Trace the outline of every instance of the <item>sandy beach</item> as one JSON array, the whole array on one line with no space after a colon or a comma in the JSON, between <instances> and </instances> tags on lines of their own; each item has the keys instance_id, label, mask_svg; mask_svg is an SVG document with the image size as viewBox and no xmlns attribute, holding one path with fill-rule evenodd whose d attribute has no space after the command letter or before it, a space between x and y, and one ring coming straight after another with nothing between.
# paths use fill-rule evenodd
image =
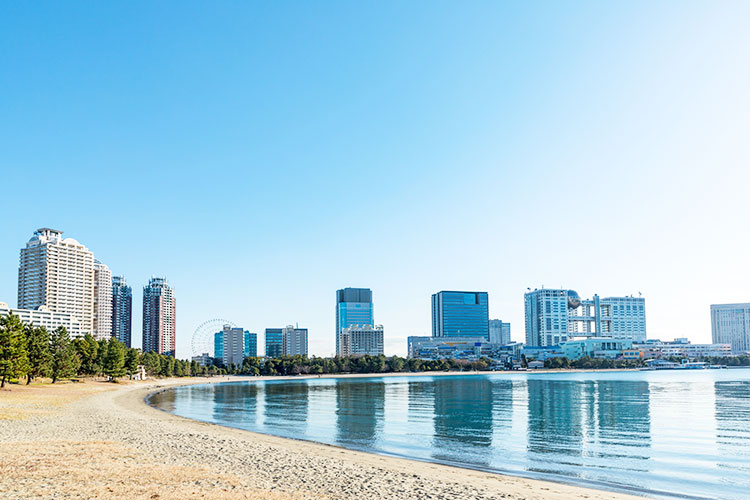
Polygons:
<instances>
[{"instance_id":1,"label":"sandy beach","mask_svg":"<svg viewBox=\"0 0 750 500\"><path fill-rule=\"evenodd\" d=\"M194 383L220 382L220 379L177 379L117 384L97 382L70 384L11 386L9 390L0 392L0 497L17 499L68 498L115 498L174 499L198 498L297 499L508 499L529 500L584 499L591 500L641 498L627 495L560 484L481 472L342 449L337 447L280 438L198 422L171 415L148 406L143 400L147 394L170 386Z\"/></svg>"}]
</instances>

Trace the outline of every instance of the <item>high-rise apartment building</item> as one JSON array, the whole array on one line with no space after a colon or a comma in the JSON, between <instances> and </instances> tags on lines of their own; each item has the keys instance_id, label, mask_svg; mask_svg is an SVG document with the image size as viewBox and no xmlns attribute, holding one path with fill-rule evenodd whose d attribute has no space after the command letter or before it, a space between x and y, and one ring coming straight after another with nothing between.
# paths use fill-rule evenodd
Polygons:
<instances>
[{"instance_id":1,"label":"high-rise apartment building","mask_svg":"<svg viewBox=\"0 0 750 500\"><path fill-rule=\"evenodd\" d=\"M736 355L743 354L750 351L750 303L738 303L734 304L716 304L711 306L712 342L716 344L727 344L731 345L731 352Z\"/></svg>"},{"instance_id":2,"label":"high-rise apartment building","mask_svg":"<svg viewBox=\"0 0 750 500\"><path fill-rule=\"evenodd\" d=\"M442 291L432 295L432 337L480 337L489 340L488 292Z\"/></svg>"},{"instance_id":3,"label":"high-rise apartment building","mask_svg":"<svg viewBox=\"0 0 750 500\"><path fill-rule=\"evenodd\" d=\"M124 343L127 347L131 347L132 333L132 288L128 286L125 278L121 276L114 276L112 279L112 331L111 336Z\"/></svg>"},{"instance_id":4,"label":"high-rise apartment building","mask_svg":"<svg viewBox=\"0 0 750 500\"><path fill-rule=\"evenodd\" d=\"M511 340L511 334L510 323L497 319L491 319L489 322L489 342L504 345L510 344Z\"/></svg>"},{"instance_id":5,"label":"high-rise apartment building","mask_svg":"<svg viewBox=\"0 0 750 500\"><path fill-rule=\"evenodd\" d=\"M592 299L581 300L576 291L565 289L538 289L524 294L525 311L526 341L527 346L556 346L574 336L597 337L611 337L615 339L643 342L646 338L645 298L632 296L600 298L596 293Z\"/></svg>"},{"instance_id":6,"label":"high-rise apartment building","mask_svg":"<svg viewBox=\"0 0 750 500\"><path fill-rule=\"evenodd\" d=\"M18 279L18 303L19 309L35 310L43 305L51 312L68 314L80 324L83 333L92 333L94 326L94 257L91 251L74 239L62 237L62 231L46 228L39 228L20 252Z\"/></svg>"},{"instance_id":7,"label":"high-rise apartment building","mask_svg":"<svg viewBox=\"0 0 750 500\"><path fill-rule=\"evenodd\" d=\"M257 357L257 333L246 331L244 333L244 357Z\"/></svg>"},{"instance_id":8,"label":"high-rise apartment building","mask_svg":"<svg viewBox=\"0 0 750 500\"><path fill-rule=\"evenodd\" d=\"M112 335L112 322L113 316L112 301L113 297L112 292L112 274L109 268L96 258L94 264L94 325L92 334L96 340L107 339Z\"/></svg>"},{"instance_id":9,"label":"high-rise apartment building","mask_svg":"<svg viewBox=\"0 0 750 500\"><path fill-rule=\"evenodd\" d=\"M277 358L281 357L283 354L283 329L279 328L265 328L265 353L266 357Z\"/></svg>"},{"instance_id":10,"label":"high-rise apartment building","mask_svg":"<svg viewBox=\"0 0 750 500\"><path fill-rule=\"evenodd\" d=\"M346 328L342 329L340 336L341 356L366 355L370 355L375 356L384 354L384 335L382 325L353 325Z\"/></svg>"},{"instance_id":11,"label":"high-rise apartment building","mask_svg":"<svg viewBox=\"0 0 750 500\"><path fill-rule=\"evenodd\" d=\"M175 356L176 332L176 300L172 289L165 278L152 277L143 292L143 352L153 351L161 354Z\"/></svg>"},{"instance_id":12,"label":"high-rise apartment building","mask_svg":"<svg viewBox=\"0 0 750 500\"><path fill-rule=\"evenodd\" d=\"M290 325L284 328L282 332L282 336L283 348L282 355L287 356L302 355L307 357L308 351L308 330L304 328L299 328Z\"/></svg>"},{"instance_id":13,"label":"high-rise apartment building","mask_svg":"<svg viewBox=\"0 0 750 500\"><path fill-rule=\"evenodd\" d=\"M372 292L369 288L345 288L336 291L336 354L341 356L340 335L342 330L354 325L374 325Z\"/></svg>"}]
</instances>

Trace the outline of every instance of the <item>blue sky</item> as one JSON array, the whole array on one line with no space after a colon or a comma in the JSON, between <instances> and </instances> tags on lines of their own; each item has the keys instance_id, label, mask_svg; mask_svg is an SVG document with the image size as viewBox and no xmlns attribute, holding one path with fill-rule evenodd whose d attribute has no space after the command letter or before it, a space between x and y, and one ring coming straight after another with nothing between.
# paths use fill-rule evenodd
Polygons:
<instances>
[{"instance_id":1,"label":"blue sky","mask_svg":"<svg viewBox=\"0 0 750 500\"><path fill-rule=\"evenodd\" d=\"M336 288L358 286L373 288L376 320L386 328L386 354L405 354L406 336L430 332L430 294L443 289L488 290L491 316L511 321L514 339L523 340L523 293L527 287L569 287L583 296L645 294L649 337L710 340L709 304L750 300L748 260L748 186L750 182L750 32L750 3L733 2L164 2L6 3L0 6L0 201L4 223L0 245L0 299L15 306L18 252L38 226L54 227L79 240L134 286L134 338L139 346L142 288L152 274L167 276L178 297L178 356L189 356L192 331L204 320L223 316L252 331L295 323L310 328L310 353L327 356L334 351L334 297Z\"/></svg>"}]
</instances>

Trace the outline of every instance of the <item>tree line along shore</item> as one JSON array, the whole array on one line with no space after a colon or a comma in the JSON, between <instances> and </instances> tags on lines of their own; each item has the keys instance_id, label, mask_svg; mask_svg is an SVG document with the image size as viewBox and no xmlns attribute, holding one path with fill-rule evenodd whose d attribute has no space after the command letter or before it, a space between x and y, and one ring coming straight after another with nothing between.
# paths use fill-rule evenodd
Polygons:
<instances>
[{"instance_id":1,"label":"tree line along shore","mask_svg":"<svg viewBox=\"0 0 750 500\"><path fill-rule=\"evenodd\" d=\"M0 388L8 382L20 383L24 378L27 385L37 378L51 378L53 384L62 379L73 379L80 376L106 376L112 381L125 376L131 377L142 372L151 377L168 377L234 375L259 375L354 374L446 371L482 371L512 368L512 365L500 365L487 358L474 360L452 359L425 359L363 355L359 356L326 358L297 355L277 358L246 357L240 364L225 366L219 363L204 366L195 361L181 360L171 356L130 348L115 338L96 340L90 334L72 340L63 326L50 333L45 328L23 323L17 316L11 314L0 319ZM644 366L643 360L618 360L585 357L575 360L564 358L549 358L544 363L545 369L636 369ZM731 366L750 366L750 356L739 356L724 358L701 358L700 361ZM531 360L522 356L520 365L525 368Z\"/></svg>"}]
</instances>

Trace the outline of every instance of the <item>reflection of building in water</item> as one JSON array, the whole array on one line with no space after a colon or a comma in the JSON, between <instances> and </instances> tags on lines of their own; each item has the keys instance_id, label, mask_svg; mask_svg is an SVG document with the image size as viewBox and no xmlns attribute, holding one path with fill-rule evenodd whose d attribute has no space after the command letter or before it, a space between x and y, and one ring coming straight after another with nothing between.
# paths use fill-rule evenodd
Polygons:
<instances>
[{"instance_id":1,"label":"reflection of building in water","mask_svg":"<svg viewBox=\"0 0 750 500\"><path fill-rule=\"evenodd\" d=\"M648 381L603 380L596 383L595 393L596 409L596 419L588 423L595 434L586 436L586 440L597 444L593 447L602 451L596 453L595 459L606 455L607 459L617 458L619 468L628 470L644 472L648 470L647 464L643 462L649 460L650 452L646 449L651 447L650 434L651 429L650 406L650 393Z\"/></svg>"},{"instance_id":2,"label":"reflection of building in water","mask_svg":"<svg viewBox=\"0 0 750 500\"><path fill-rule=\"evenodd\" d=\"M258 410L257 403L259 390L257 384L212 384L206 387L211 387L213 400L213 417L215 421L222 423L233 423L240 422L253 424L257 424L257 416Z\"/></svg>"},{"instance_id":3,"label":"reflection of building in water","mask_svg":"<svg viewBox=\"0 0 750 500\"><path fill-rule=\"evenodd\" d=\"M438 377L434 380L435 388L433 454L434 459L452 462L465 462L484 465L489 465L490 454L487 450L492 444L493 406L492 385L487 377Z\"/></svg>"},{"instance_id":4,"label":"reflection of building in water","mask_svg":"<svg viewBox=\"0 0 750 500\"><path fill-rule=\"evenodd\" d=\"M527 449L529 453L529 461L540 465L529 470L540 472L558 472L553 456L558 455L560 460L573 462L572 457L578 457L582 454L583 434L583 419L584 403L592 401L591 387L593 383L579 383L571 381L544 379L529 379L527 383L528 387L528 428ZM543 455L536 458L535 454Z\"/></svg>"},{"instance_id":5,"label":"reflection of building in water","mask_svg":"<svg viewBox=\"0 0 750 500\"><path fill-rule=\"evenodd\" d=\"M745 488L745 497L750 486L750 449L747 445L750 441L750 428L748 424L750 420L750 381L718 381L714 382L715 400L716 434L717 454L722 457L731 457L731 459L719 464L720 468L726 470L721 475L732 474L732 483Z\"/></svg>"},{"instance_id":6,"label":"reflection of building in water","mask_svg":"<svg viewBox=\"0 0 750 500\"><path fill-rule=\"evenodd\" d=\"M646 472L650 453L650 397L648 381L528 379L528 430L527 446L529 463L537 464L529 470L618 483L617 475L613 470L603 470L601 465L616 459L619 470ZM627 484L631 476L623 474L622 483Z\"/></svg>"},{"instance_id":7,"label":"reflection of building in water","mask_svg":"<svg viewBox=\"0 0 750 500\"><path fill-rule=\"evenodd\" d=\"M337 380L336 404L337 430L336 443L341 444L348 444L361 447L375 446L384 415L384 406L385 390L383 382Z\"/></svg>"},{"instance_id":8,"label":"reflection of building in water","mask_svg":"<svg viewBox=\"0 0 750 500\"><path fill-rule=\"evenodd\" d=\"M263 387L264 397L264 424L266 428L288 437L298 437L306 433L309 407L309 388L308 383L304 382L266 382Z\"/></svg>"}]
</instances>

